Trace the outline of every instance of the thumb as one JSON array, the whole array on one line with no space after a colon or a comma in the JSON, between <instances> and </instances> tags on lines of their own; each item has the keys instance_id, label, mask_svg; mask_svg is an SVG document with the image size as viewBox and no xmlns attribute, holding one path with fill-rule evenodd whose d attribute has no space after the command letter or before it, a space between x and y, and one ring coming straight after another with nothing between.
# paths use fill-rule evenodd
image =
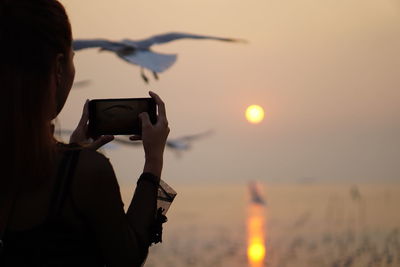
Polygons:
<instances>
[{"instance_id":1,"label":"thumb","mask_svg":"<svg viewBox=\"0 0 400 267\"><path fill-rule=\"evenodd\" d=\"M139 114L139 118L140 118L142 124L142 128L146 127L150 125L152 125L150 121L149 116L147 112L143 112Z\"/></svg>"},{"instance_id":2,"label":"thumb","mask_svg":"<svg viewBox=\"0 0 400 267\"><path fill-rule=\"evenodd\" d=\"M141 140L141 136L137 135L134 135L128 138L132 141L136 141Z\"/></svg>"},{"instance_id":3,"label":"thumb","mask_svg":"<svg viewBox=\"0 0 400 267\"><path fill-rule=\"evenodd\" d=\"M84 105L81 118L78 124L78 126L83 128L87 123L89 119L89 100L87 99Z\"/></svg>"},{"instance_id":4,"label":"thumb","mask_svg":"<svg viewBox=\"0 0 400 267\"><path fill-rule=\"evenodd\" d=\"M114 136L110 135L105 135L107 136L102 136L97 139L92 143L89 146L88 144L88 148L93 149L91 150L96 150L103 146L104 145L110 142L114 139Z\"/></svg>"}]
</instances>

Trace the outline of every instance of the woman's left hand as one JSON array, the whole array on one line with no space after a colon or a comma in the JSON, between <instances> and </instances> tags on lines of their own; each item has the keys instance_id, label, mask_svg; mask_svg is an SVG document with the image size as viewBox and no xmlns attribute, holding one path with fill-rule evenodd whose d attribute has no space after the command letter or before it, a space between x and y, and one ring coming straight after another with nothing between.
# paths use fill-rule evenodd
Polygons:
<instances>
[{"instance_id":1,"label":"woman's left hand","mask_svg":"<svg viewBox=\"0 0 400 267\"><path fill-rule=\"evenodd\" d=\"M97 139L93 141L92 142L90 137L89 139L88 129L88 125L89 115L88 106L89 100L86 100L86 101L84 105L82 115L80 120L76 128L73 132L70 137L70 143L76 143L88 148L95 150L110 142L114 139L114 136L110 135L106 135L98 137Z\"/></svg>"}]
</instances>

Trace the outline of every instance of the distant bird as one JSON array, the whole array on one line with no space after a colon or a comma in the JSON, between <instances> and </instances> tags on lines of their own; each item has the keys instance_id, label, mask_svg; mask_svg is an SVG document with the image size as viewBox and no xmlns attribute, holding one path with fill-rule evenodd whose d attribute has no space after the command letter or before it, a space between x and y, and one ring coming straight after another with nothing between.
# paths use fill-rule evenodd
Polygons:
<instances>
[{"instance_id":1,"label":"distant bird","mask_svg":"<svg viewBox=\"0 0 400 267\"><path fill-rule=\"evenodd\" d=\"M163 54L155 52L150 49L152 45L161 44L181 39L204 39L231 42L246 42L242 39L224 38L211 36L173 32L164 34L155 35L146 39L140 40L133 40L125 39L119 42L106 40L107 39L78 39L73 41L73 49L76 51L89 48L100 48L100 52L104 50L113 52L118 56L129 63L137 65L141 67L141 77L147 84L149 81L148 77L144 74L144 69L148 69L152 72L155 79L158 79L158 74L164 71L173 65L177 58L177 54Z\"/></svg>"},{"instance_id":2,"label":"distant bird","mask_svg":"<svg viewBox=\"0 0 400 267\"><path fill-rule=\"evenodd\" d=\"M76 81L74 82L72 87L75 88L79 88L87 86L92 82L89 80L79 80L81 81Z\"/></svg>"}]
</instances>

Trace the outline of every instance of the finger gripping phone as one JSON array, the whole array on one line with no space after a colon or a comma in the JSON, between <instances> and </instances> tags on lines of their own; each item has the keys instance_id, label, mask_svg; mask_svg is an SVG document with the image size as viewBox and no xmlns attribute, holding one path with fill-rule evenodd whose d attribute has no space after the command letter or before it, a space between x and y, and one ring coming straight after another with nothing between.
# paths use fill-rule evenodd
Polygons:
<instances>
[{"instance_id":1,"label":"finger gripping phone","mask_svg":"<svg viewBox=\"0 0 400 267\"><path fill-rule=\"evenodd\" d=\"M141 135L141 119L138 117L141 112L147 112L152 123L152 124L156 123L157 118L156 109L157 109L155 101L151 98L123 98L119 99L96 99L89 101L89 135L92 137L97 137L103 135Z\"/></svg>"}]
</instances>

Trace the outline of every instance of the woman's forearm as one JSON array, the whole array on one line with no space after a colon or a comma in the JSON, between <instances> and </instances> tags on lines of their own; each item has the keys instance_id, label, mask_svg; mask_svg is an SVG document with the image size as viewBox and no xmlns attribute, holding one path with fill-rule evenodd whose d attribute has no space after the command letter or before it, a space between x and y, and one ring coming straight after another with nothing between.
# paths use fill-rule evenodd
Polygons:
<instances>
[{"instance_id":1,"label":"woman's forearm","mask_svg":"<svg viewBox=\"0 0 400 267\"><path fill-rule=\"evenodd\" d=\"M161 175L163 164L163 160L162 155L161 157L147 158L146 158L144 166L143 173L150 173L159 178L161 177Z\"/></svg>"},{"instance_id":2,"label":"woman's forearm","mask_svg":"<svg viewBox=\"0 0 400 267\"><path fill-rule=\"evenodd\" d=\"M159 177L155 176L151 173L147 172L142 174L138 181L136 189L130 205L127 212L127 218L131 226L134 230L136 234L140 235L140 239L144 241L144 243L150 245L150 240L151 230L155 220L157 208L157 199L158 187L160 179Z\"/></svg>"}]
</instances>

